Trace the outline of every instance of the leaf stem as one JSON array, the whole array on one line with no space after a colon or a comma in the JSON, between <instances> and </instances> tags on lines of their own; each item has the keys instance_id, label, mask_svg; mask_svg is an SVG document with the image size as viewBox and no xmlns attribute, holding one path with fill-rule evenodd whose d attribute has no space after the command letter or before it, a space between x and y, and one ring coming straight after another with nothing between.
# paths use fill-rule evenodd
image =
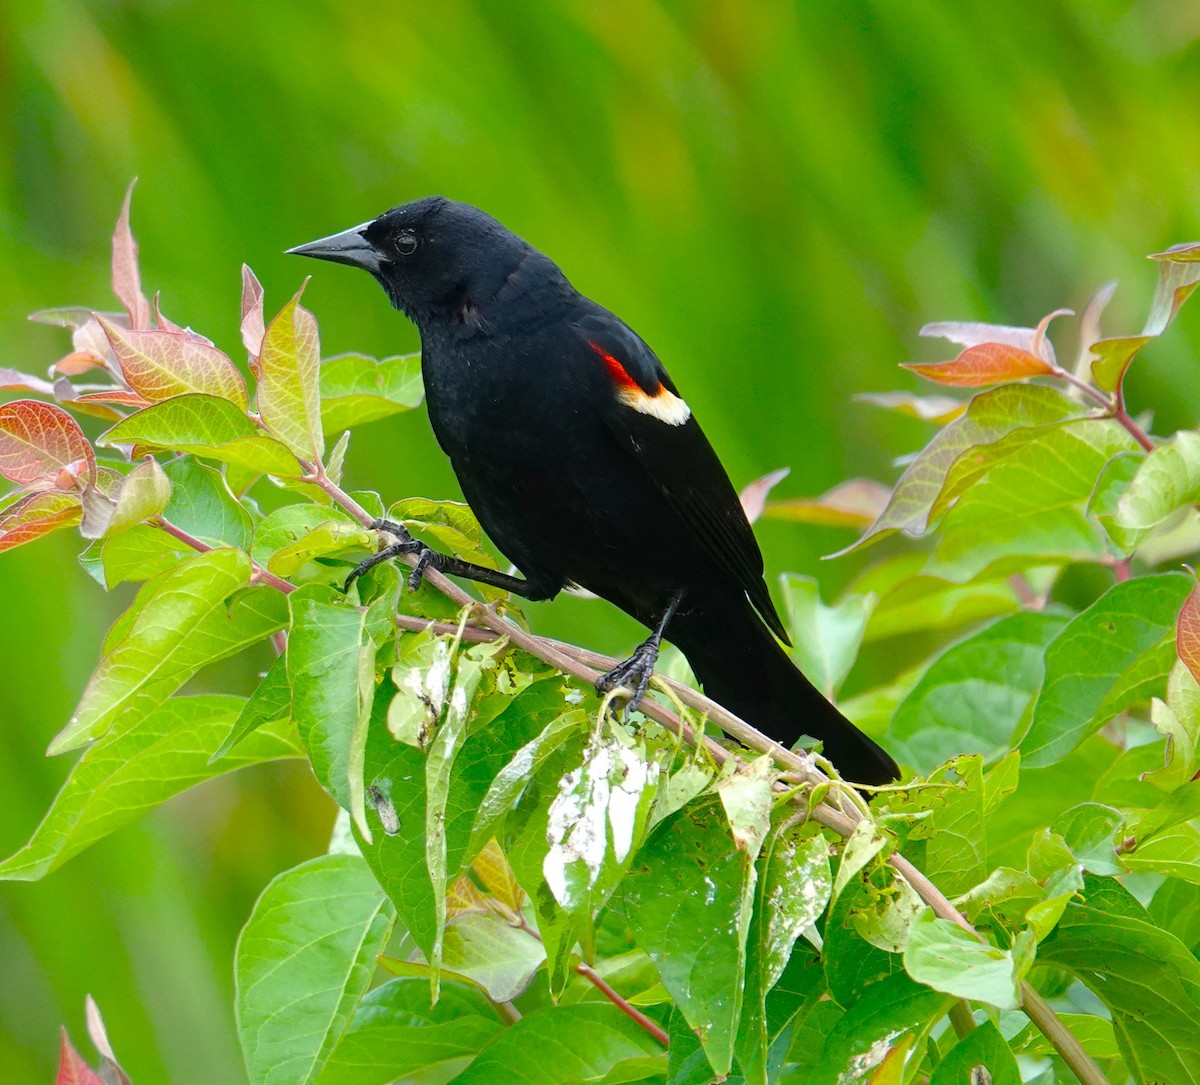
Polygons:
<instances>
[{"instance_id":1,"label":"leaf stem","mask_svg":"<svg viewBox=\"0 0 1200 1085\"><path fill-rule=\"evenodd\" d=\"M948 1016L957 1036L961 1040L974 1031L976 1025L970 1003L965 999L959 999L951 1007Z\"/></svg>"},{"instance_id":2,"label":"leaf stem","mask_svg":"<svg viewBox=\"0 0 1200 1085\"><path fill-rule=\"evenodd\" d=\"M616 991L597 973L589 966L581 962L573 968L577 973L588 980L618 1008L633 1020L645 1031L664 1047L669 1046L669 1036L662 1028L635 1007Z\"/></svg>"},{"instance_id":3,"label":"leaf stem","mask_svg":"<svg viewBox=\"0 0 1200 1085\"><path fill-rule=\"evenodd\" d=\"M187 532L159 515L149 522L173 537L198 552L207 552L215 548ZM295 590L295 586L271 573L257 563L252 561L252 582L263 583L275 588L285 594L289 594Z\"/></svg>"}]
</instances>

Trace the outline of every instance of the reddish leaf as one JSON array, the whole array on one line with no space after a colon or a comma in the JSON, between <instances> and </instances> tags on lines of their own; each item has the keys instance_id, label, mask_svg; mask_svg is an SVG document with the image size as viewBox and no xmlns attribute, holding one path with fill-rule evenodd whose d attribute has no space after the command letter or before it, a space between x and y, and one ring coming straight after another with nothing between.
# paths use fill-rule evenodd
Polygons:
<instances>
[{"instance_id":1,"label":"reddish leaf","mask_svg":"<svg viewBox=\"0 0 1200 1085\"><path fill-rule=\"evenodd\" d=\"M179 395L197 392L229 400L244 410L249 402L244 380L232 362L223 352L185 333L124 330L102 318L100 322L118 358L126 383L146 400L157 402Z\"/></svg>"},{"instance_id":2,"label":"reddish leaf","mask_svg":"<svg viewBox=\"0 0 1200 1085\"><path fill-rule=\"evenodd\" d=\"M58 529L67 527L79 522L81 511L80 498L74 494L51 491L28 493L0 512L0 552L31 542Z\"/></svg>"},{"instance_id":3,"label":"reddish leaf","mask_svg":"<svg viewBox=\"0 0 1200 1085\"><path fill-rule=\"evenodd\" d=\"M943 338L965 348L977 346L987 343L998 343L1034 354L1038 333L1037 329L972 322L938 322L925 325L919 333L922 337Z\"/></svg>"},{"instance_id":4,"label":"reddish leaf","mask_svg":"<svg viewBox=\"0 0 1200 1085\"><path fill-rule=\"evenodd\" d=\"M32 400L16 400L0 407L0 474L23 487L50 482L55 484L64 471L86 483L95 479L96 465L92 448L78 425L65 410L57 406Z\"/></svg>"},{"instance_id":5,"label":"reddish leaf","mask_svg":"<svg viewBox=\"0 0 1200 1085\"><path fill-rule=\"evenodd\" d=\"M914 363L904 366L937 383L959 387L978 387L1018 380L1032 376L1052 375L1055 371L1052 365L1033 353L1002 343L984 343L964 349L954 360L938 363Z\"/></svg>"},{"instance_id":6,"label":"reddish leaf","mask_svg":"<svg viewBox=\"0 0 1200 1085\"><path fill-rule=\"evenodd\" d=\"M60 1059L56 1079L56 1085L105 1085L103 1079L85 1062L72 1045L65 1028L60 1030Z\"/></svg>"},{"instance_id":7,"label":"reddish leaf","mask_svg":"<svg viewBox=\"0 0 1200 1085\"><path fill-rule=\"evenodd\" d=\"M768 503L764 513L767 518L829 526L865 527L873 523L886 506L890 493L888 488L873 480L859 478L842 483L817 498Z\"/></svg>"},{"instance_id":8,"label":"reddish leaf","mask_svg":"<svg viewBox=\"0 0 1200 1085\"><path fill-rule=\"evenodd\" d=\"M39 378L10 368L0 367L0 391L7 390L20 390L33 392L46 395L52 395L54 390L52 385L48 382Z\"/></svg>"},{"instance_id":9,"label":"reddish leaf","mask_svg":"<svg viewBox=\"0 0 1200 1085\"><path fill-rule=\"evenodd\" d=\"M242 264L241 333L242 341L252 361L252 366L257 374L257 361L262 351L262 345L265 333L265 326L263 305L264 301L264 291L258 279L248 265Z\"/></svg>"},{"instance_id":10,"label":"reddish leaf","mask_svg":"<svg viewBox=\"0 0 1200 1085\"><path fill-rule=\"evenodd\" d=\"M740 502L747 519L751 523L756 522L762 514L769 494L772 488L789 474L790 468L784 467L771 472L747 485L740 493Z\"/></svg>"},{"instance_id":11,"label":"reddish leaf","mask_svg":"<svg viewBox=\"0 0 1200 1085\"><path fill-rule=\"evenodd\" d=\"M179 326L169 319L160 309L160 296L156 292L152 302L155 330L180 334L192 340L210 347L214 345L211 340L190 328Z\"/></svg>"},{"instance_id":12,"label":"reddish leaf","mask_svg":"<svg viewBox=\"0 0 1200 1085\"><path fill-rule=\"evenodd\" d=\"M106 359L89 351L73 351L54 364L53 371L65 376L79 375L92 369L106 367Z\"/></svg>"},{"instance_id":13,"label":"reddish leaf","mask_svg":"<svg viewBox=\"0 0 1200 1085\"><path fill-rule=\"evenodd\" d=\"M138 330L148 330L151 325L150 306L141 289L140 274L138 263L138 248L130 229L129 219L131 199L136 179L128 187L112 239L112 289L125 308L132 328Z\"/></svg>"},{"instance_id":14,"label":"reddish leaf","mask_svg":"<svg viewBox=\"0 0 1200 1085\"><path fill-rule=\"evenodd\" d=\"M1178 656L1196 680L1200 683L1200 585L1194 587L1182 606L1177 623L1177 639L1176 644Z\"/></svg>"}]
</instances>

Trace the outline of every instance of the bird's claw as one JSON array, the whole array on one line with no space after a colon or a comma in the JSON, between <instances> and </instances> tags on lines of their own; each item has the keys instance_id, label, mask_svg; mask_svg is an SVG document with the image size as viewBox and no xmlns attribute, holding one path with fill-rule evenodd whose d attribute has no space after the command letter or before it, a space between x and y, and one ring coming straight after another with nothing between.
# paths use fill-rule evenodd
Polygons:
<instances>
[{"instance_id":1,"label":"bird's claw","mask_svg":"<svg viewBox=\"0 0 1200 1085\"><path fill-rule=\"evenodd\" d=\"M638 647L631 657L597 679L595 684L597 692L602 696L622 686L631 690L631 695L624 705L625 712L634 711L643 699L653 675L658 656L658 645L648 641Z\"/></svg>"},{"instance_id":2,"label":"bird's claw","mask_svg":"<svg viewBox=\"0 0 1200 1085\"><path fill-rule=\"evenodd\" d=\"M419 555L417 565L408 579L409 590L414 591L419 587L426 567L430 564L434 553L425 544L413 539L404 525L383 518L372 521L370 528L378 532L386 532L398 541L389 544L356 565L344 581L343 590L348 591L353 582L376 566L398 556L415 553Z\"/></svg>"}]
</instances>

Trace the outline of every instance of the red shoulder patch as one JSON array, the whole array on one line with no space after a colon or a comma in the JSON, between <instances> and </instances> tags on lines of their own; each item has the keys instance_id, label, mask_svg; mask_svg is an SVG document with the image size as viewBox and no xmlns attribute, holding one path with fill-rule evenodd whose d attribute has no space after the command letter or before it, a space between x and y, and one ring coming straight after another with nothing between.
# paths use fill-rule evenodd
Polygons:
<instances>
[{"instance_id":1,"label":"red shoulder patch","mask_svg":"<svg viewBox=\"0 0 1200 1085\"><path fill-rule=\"evenodd\" d=\"M606 352L597 344L589 341L589 345L600 357L604 363L613 381L619 388L624 390L641 389L639 384L627 371L619 359Z\"/></svg>"}]
</instances>

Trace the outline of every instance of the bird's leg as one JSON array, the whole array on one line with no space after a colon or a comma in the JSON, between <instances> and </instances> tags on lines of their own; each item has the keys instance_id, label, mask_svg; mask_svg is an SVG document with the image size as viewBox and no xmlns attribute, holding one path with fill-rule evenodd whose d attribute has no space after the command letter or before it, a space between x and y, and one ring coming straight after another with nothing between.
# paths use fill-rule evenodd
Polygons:
<instances>
[{"instance_id":1,"label":"bird's leg","mask_svg":"<svg viewBox=\"0 0 1200 1085\"><path fill-rule=\"evenodd\" d=\"M371 524L372 529L385 532L395 537L397 541L383 548L375 554L361 562L352 570L345 583L347 590L352 582L379 563L401 555L415 554L418 558L407 579L408 591L415 591L420 587L427 569L433 568L445 573L509 591L532 601L549 598L555 593L535 583L443 554L414 539L403 525L386 519L378 519Z\"/></svg>"},{"instance_id":2,"label":"bird's leg","mask_svg":"<svg viewBox=\"0 0 1200 1085\"><path fill-rule=\"evenodd\" d=\"M665 630L685 593L681 589L671 596L666 607L651 636L639 645L630 657L595 681L597 692L602 695L622 686L629 688L633 693L626 705L627 710L635 709L643 697L653 675Z\"/></svg>"}]
</instances>

